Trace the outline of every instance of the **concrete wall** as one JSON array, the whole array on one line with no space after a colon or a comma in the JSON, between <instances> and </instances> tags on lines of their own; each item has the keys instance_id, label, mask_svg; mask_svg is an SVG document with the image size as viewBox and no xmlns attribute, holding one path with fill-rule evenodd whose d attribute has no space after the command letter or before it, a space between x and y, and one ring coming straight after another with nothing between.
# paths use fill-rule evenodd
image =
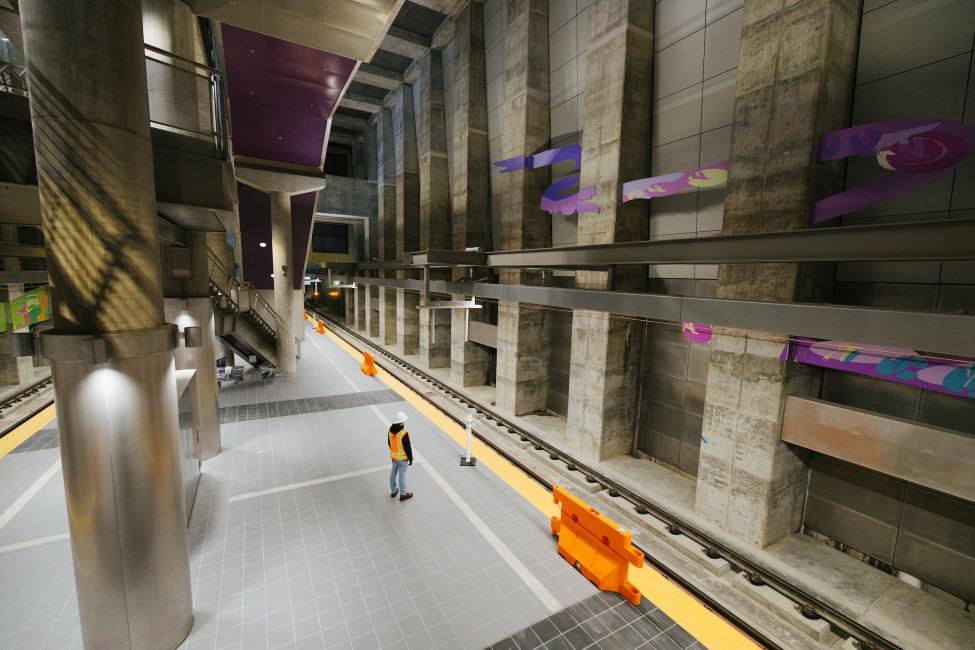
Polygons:
<instances>
[{"instance_id":1,"label":"concrete wall","mask_svg":"<svg viewBox=\"0 0 975 650\"><path fill-rule=\"evenodd\" d=\"M813 459L804 517L805 530L844 545L854 553L886 563L927 583L971 601L975 596L969 577L975 569L975 547L965 541L972 539L975 505L913 486L901 480L817 455ZM931 116L959 120L975 127L975 73L972 48L975 14L967 0L896 0L892 2L865 2L851 120L853 124L901 118ZM922 262L838 263L833 299L834 303L975 314L975 263L942 261ZM843 372L826 370L821 395L823 399L905 419L920 421L975 436L975 401ZM841 218L844 225L975 217L975 160L969 158L962 166L930 186ZM856 186L884 173L871 158L854 158L847 163L846 187Z\"/></svg>"}]
</instances>

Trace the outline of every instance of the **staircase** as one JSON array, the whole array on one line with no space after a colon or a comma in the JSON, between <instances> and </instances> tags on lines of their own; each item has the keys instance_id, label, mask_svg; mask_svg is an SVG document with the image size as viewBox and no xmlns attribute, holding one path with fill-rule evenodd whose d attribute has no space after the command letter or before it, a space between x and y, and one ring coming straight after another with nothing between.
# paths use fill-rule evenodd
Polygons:
<instances>
[{"instance_id":1,"label":"staircase","mask_svg":"<svg viewBox=\"0 0 975 650\"><path fill-rule=\"evenodd\" d=\"M210 294L214 304L216 333L242 358L255 368L277 365L277 333L281 328L281 319L251 284L238 282L224 264L211 253L208 256L208 270Z\"/></svg>"}]
</instances>

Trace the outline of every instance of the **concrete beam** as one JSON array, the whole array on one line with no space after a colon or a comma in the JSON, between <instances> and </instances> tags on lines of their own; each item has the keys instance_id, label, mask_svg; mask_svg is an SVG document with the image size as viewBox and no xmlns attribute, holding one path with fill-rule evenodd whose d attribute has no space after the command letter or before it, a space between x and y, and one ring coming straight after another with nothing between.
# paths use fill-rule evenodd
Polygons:
<instances>
[{"instance_id":1,"label":"concrete beam","mask_svg":"<svg viewBox=\"0 0 975 650\"><path fill-rule=\"evenodd\" d=\"M384 38L379 48L414 60L420 58L423 54L430 46L430 39L424 36L393 26L392 25Z\"/></svg>"},{"instance_id":2,"label":"concrete beam","mask_svg":"<svg viewBox=\"0 0 975 650\"><path fill-rule=\"evenodd\" d=\"M388 90L394 90L402 81L402 75L394 71L370 64L361 63L353 79L357 83L363 84Z\"/></svg>"},{"instance_id":3,"label":"concrete beam","mask_svg":"<svg viewBox=\"0 0 975 650\"><path fill-rule=\"evenodd\" d=\"M459 11L462 6L466 4L467 0L413 0L415 4L419 5L424 7L441 13L451 17L455 16Z\"/></svg>"},{"instance_id":4,"label":"concrete beam","mask_svg":"<svg viewBox=\"0 0 975 650\"><path fill-rule=\"evenodd\" d=\"M362 94L347 92L340 102L340 106L348 109L371 113L377 113L381 108L382 104L381 100Z\"/></svg>"},{"instance_id":5,"label":"concrete beam","mask_svg":"<svg viewBox=\"0 0 975 650\"><path fill-rule=\"evenodd\" d=\"M333 126L359 131L366 129L367 119L359 118L341 114L336 114L331 118Z\"/></svg>"},{"instance_id":6,"label":"concrete beam","mask_svg":"<svg viewBox=\"0 0 975 650\"><path fill-rule=\"evenodd\" d=\"M326 185L323 177L306 176L268 170L237 166L236 171L237 181L264 192L278 192L288 195L302 194L323 189Z\"/></svg>"},{"instance_id":7,"label":"concrete beam","mask_svg":"<svg viewBox=\"0 0 975 650\"><path fill-rule=\"evenodd\" d=\"M329 142L332 143L350 145L354 145L356 140L355 136L343 133L334 133L330 133Z\"/></svg>"}]
</instances>

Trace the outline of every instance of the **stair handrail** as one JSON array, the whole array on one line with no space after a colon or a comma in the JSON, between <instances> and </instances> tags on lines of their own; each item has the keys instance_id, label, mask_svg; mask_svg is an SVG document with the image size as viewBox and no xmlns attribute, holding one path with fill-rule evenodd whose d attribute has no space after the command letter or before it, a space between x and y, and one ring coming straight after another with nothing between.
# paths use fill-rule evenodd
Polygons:
<instances>
[{"instance_id":1,"label":"stair handrail","mask_svg":"<svg viewBox=\"0 0 975 650\"><path fill-rule=\"evenodd\" d=\"M25 97L28 96L27 77L27 71L26 67L16 65L12 63L7 62L0 64L0 92L4 92Z\"/></svg>"},{"instance_id":2,"label":"stair handrail","mask_svg":"<svg viewBox=\"0 0 975 650\"><path fill-rule=\"evenodd\" d=\"M229 269L214 255L212 251L208 251L208 274L211 284L224 294L235 306L239 306L239 298L238 283Z\"/></svg>"},{"instance_id":3,"label":"stair handrail","mask_svg":"<svg viewBox=\"0 0 975 650\"><path fill-rule=\"evenodd\" d=\"M252 284L248 282L242 282L239 286L249 292L248 309L270 329L276 333L284 330L284 324L283 320L270 304L261 296L257 288Z\"/></svg>"}]
</instances>

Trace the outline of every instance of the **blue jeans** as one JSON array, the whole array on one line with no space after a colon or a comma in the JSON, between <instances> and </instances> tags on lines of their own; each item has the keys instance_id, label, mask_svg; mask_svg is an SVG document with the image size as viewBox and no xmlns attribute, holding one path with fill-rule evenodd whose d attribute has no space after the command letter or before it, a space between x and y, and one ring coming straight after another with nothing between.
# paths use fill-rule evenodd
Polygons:
<instances>
[{"instance_id":1,"label":"blue jeans","mask_svg":"<svg viewBox=\"0 0 975 650\"><path fill-rule=\"evenodd\" d=\"M401 461L393 460L390 476L390 492L392 493L396 491L397 487L397 473L399 476L399 488L402 493L406 493L406 476L410 461L406 460Z\"/></svg>"}]
</instances>

